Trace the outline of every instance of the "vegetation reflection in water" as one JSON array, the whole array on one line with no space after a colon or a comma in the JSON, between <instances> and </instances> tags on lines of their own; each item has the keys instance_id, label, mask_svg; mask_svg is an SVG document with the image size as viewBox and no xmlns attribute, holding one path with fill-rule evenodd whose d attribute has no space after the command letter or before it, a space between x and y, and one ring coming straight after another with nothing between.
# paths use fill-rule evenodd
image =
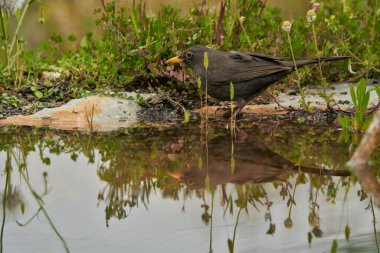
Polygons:
<instances>
[{"instance_id":1,"label":"vegetation reflection in water","mask_svg":"<svg viewBox=\"0 0 380 253\"><path fill-rule=\"evenodd\" d=\"M345 192L344 203L349 192L357 188L358 201L368 202L369 215L375 220L375 214L371 201L361 188L355 176L351 176L344 165L349 158L353 144L342 143L336 130L320 127L297 126L296 133L292 125L270 123L247 127L240 129L232 136L228 130L210 126L207 145L199 127L175 128L162 130L154 129L134 129L104 134L69 133L39 129L3 129L0 138L1 151L6 154L2 174L5 185L1 193L3 214L1 240L6 232L5 220L8 213L21 212L20 220L15 221L21 226L26 226L38 216L45 215L49 224L67 252L70 247L54 224L44 206L44 198L48 193L48 171L43 174L44 189L42 193L37 192L29 181L29 173L33 173L28 166L28 155L32 152L38 152L43 163L49 166L51 162L47 154L55 155L68 154L74 162L80 156L86 156L89 163L94 163L96 154L100 155L102 163L98 167L97 173L100 180L106 183L104 189L99 189L98 202L106 204L105 213L106 225L112 219L122 220L133 214L133 210L142 206L149 210L149 200L152 192L161 192L163 197L185 202L189 198L199 198L204 202L200 207L203 211L201 218L204 224L210 227L209 250L212 251L213 227L213 208L222 208L224 215L236 215L236 222L232 233L225 245L231 253L234 250L239 221L242 212L265 210L265 220L268 224L267 234L272 235L276 233L276 227L283 226L290 230L296 221L292 219L292 209L296 205L297 187L303 185L309 187L309 214L307 218L311 229L306 236L310 246L315 238L322 237L323 232L320 227L319 209L321 205L334 204L338 192ZM286 203L288 215L282 224L274 224L271 208L274 203L267 192L271 185ZM17 184L25 184L39 207L32 215L25 213L24 195ZM347 241L352 231L348 220L337 222L336 226L345 226L344 233ZM373 164L379 163L379 151L374 156ZM344 212L344 204L336 207L337 212ZM337 240L333 240L332 251L337 247ZM374 235L377 243L375 222L373 223ZM20 180L12 180L16 174Z\"/></svg>"}]
</instances>

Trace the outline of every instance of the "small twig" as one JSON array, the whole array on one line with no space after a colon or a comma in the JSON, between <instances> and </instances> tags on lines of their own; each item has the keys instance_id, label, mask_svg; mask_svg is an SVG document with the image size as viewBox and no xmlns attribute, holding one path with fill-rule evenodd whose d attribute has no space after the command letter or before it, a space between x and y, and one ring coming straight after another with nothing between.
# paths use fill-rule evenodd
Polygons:
<instances>
[{"instance_id":1,"label":"small twig","mask_svg":"<svg viewBox=\"0 0 380 253\"><path fill-rule=\"evenodd\" d=\"M276 96L271 93L269 93L277 105L281 108L289 112L299 111L303 111L301 109L297 109L293 107L286 107L282 105L281 105Z\"/></svg>"}]
</instances>

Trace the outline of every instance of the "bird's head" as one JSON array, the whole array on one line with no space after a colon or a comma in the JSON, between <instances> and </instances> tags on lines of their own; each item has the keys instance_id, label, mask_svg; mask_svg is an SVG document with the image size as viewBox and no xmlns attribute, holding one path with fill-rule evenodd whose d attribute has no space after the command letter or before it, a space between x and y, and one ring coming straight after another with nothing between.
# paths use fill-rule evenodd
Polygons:
<instances>
[{"instance_id":1,"label":"bird's head","mask_svg":"<svg viewBox=\"0 0 380 253\"><path fill-rule=\"evenodd\" d=\"M192 47L187 49L178 56L172 58L166 61L167 65L169 63L178 63L182 62L189 66L193 68L196 66L204 66L204 53L207 52L211 52L211 49L208 48L204 46L194 46Z\"/></svg>"}]
</instances>

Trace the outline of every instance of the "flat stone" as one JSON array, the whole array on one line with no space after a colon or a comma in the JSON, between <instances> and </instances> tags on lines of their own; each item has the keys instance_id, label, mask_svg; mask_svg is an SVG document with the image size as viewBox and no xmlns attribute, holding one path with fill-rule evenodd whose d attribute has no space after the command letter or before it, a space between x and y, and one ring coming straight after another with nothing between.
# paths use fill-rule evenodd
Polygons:
<instances>
[{"instance_id":1,"label":"flat stone","mask_svg":"<svg viewBox=\"0 0 380 253\"><path fill-rule=\"evenodd\" d=\"M111 131L120 128L124 128L133 126L138 122L137 113L141 108L136 102L129 100L112 97L98 96L93 96L79 99L75 99L59 107L53 108L46 108L32 115L26 116L15 116L0 120L0 125L42 126L46 126L58 129L67 130L94 131Z\"/></svg>"}]
</instances>

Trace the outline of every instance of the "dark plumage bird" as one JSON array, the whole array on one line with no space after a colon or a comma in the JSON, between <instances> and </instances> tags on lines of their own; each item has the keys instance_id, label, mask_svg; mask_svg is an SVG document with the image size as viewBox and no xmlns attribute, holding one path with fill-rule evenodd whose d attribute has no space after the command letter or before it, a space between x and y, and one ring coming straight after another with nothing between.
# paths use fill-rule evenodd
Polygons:
<instances>
[{"instance_id":1,"label":"dark plumage bird","mask_svg":"<svg viewBox=\"0 0 380 253\"><path fill-rule=\"evenodd\" d=\"M206 73L207 73L207 82L208 95L219 100L226 101L230 100L230 83L234 84L234 98L237 103L237 108L233 116L236 116L248 102L255 98L269 86L295 70L295 64L298 69L306 65L319 63L319 61L336 61L350 58L345 56L322 57L319 59L299 60L294 63L293 61L283 61L275 57L261 54L253 53L224 52L208 48L204 46L194 46L187 49L179 56L170 59L165 63L176 63L183 62L192 68L196 76L201 78L203 90L206 84ZM204 65L204 52L208 53L209 64L207 72Z\"/></svg>"}]
</instances>

